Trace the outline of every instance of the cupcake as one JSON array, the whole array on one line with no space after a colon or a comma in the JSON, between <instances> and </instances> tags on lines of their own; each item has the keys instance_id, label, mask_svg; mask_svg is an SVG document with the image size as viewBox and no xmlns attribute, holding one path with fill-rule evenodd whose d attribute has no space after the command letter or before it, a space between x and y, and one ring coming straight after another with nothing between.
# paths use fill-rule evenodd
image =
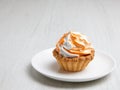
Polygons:
<instances>
[{"instance_id":1,"label":"cupcake","mask_svg":"<svg viewBox=\"0 0 120 90\"><path fill-rule=\"evenodd\" d=\"M84 70L89 63L89 62L93 60L95 51L93 47L92 47L90 42L88 41L86 36L77 32L68 32L64 34L57 43L56 46L56 47L53 51L53 55L56 59L61 68L65 70L66 71L75 71L73 72Z\"/></svg>"}]
</instances>

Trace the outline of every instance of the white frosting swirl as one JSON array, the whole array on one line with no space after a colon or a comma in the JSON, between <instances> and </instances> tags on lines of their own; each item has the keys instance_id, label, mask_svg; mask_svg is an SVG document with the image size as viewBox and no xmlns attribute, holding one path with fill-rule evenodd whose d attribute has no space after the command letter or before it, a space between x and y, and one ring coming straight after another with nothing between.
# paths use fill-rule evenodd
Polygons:
<instances>
[{"instance_id":1,"label":"white frosting swirl","mask_svg":"<svg viewBox=\"0 0 120 90\"><path fill-rule=\"evenodd\" d=\"M60 52L60 54L66 57L75 57L80 55L74 54L72 54L66 51L65 49L69 50L73 47L70 41L70 33L64 38L64 42L63 45L59 46Z\"/></svg>"},{"instance_id":2,"label":"white frosting swirl","mask_svg":"<svg viewBox=\"0 0 120 90\"><path fill-rule=\"evenodd\" d=\"M71 32L69 32L63 36L57 44L56 47L57 45L57 49L59 53L65 57L78 57L80 55L86 55L91 53L91 48L90 50L91 46L89 42L88 43L86 36L79 33L73 32L75 33Z\"/></svg>"}]
</instances>

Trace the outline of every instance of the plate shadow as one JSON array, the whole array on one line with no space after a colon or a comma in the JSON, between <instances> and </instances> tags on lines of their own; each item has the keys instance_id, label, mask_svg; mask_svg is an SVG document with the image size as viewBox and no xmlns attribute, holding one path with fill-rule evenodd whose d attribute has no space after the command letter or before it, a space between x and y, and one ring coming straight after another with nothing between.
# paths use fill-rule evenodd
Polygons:
<instances>
[{"instance_id":1,"label":"plate shadow","mask_svg":"<svg viewBox=\"0 0 120 90\"><path fill-rule=\"evenodd\" d=\"M85 82L73 82L75 83L71 82L67 82L59 81L49 78L45 76L44 76L34 69L31 64L28 64L27 69L27 73L30 78L34 81L46 86L54 87L61 88L84 88L93 87L100 84L104 83L109 79L111 75L110 74L104 77L93 81ZM53 67L55 66L51 67L51 68L55 68Z\"/></svg>"}]
</instances>

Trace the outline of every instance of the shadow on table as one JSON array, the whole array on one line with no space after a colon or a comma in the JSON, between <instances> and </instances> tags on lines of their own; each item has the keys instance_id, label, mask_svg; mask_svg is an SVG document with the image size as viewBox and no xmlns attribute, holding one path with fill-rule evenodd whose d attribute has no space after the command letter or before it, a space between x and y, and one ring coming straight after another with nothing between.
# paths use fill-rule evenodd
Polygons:
<instances>
[{"instance_id":1,"label":"shadow on table","mask_svg":"<svg viewBox=\"0 0 120 90\"><path fill-rule=\"evenodd\" d=\"M104 82L108 80L106 79L109 79L110 75L108 75L100 79L94 80L95 81L83 82L73 82L75 83L70 82L66 82L54 80L49 78L42 75L34 69L31 65L30 63L27 68L28 70L28 74L31 78L32 79L37 82L41 84L53 87L68 88L85 88L94 86Z\"/></svg>"}]
</instances>

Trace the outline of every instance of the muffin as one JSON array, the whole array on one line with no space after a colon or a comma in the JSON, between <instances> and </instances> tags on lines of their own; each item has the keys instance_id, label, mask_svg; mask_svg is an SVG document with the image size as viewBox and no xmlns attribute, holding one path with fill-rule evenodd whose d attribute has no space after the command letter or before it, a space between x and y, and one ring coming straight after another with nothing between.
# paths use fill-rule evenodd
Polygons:
<instances>
[{"instance_id":1,"label":"muffin","mask_svg":"<svg viewBox=\"0 0 120 90\"><path fill-rule=\"evenodd\" d=\"M86 36L77 32L68 32L64 34L57 43L56 46L56 47L53 51L53 55L56 59L61 68L65 70L65 71L69 71L74 72L84 70L89 63L89 62L93 60L95 51L93 47L92 47L90 42L88 41Z\"/></svg>"}]
</instances>

